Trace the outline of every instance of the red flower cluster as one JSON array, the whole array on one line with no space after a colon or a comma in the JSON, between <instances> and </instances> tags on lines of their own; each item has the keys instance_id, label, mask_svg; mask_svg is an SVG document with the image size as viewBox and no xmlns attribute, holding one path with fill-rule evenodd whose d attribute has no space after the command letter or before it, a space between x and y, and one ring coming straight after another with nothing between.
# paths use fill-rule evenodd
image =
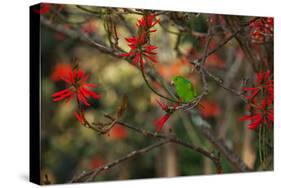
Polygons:
<instances>
[{"instance_id":1,"label":"red flower cluster","mask_svg":"<svg viewBox=\"0 0 281 188\"><path fill-rule=\"evenodd\" d=\"M120 56L127 57L131 57L132 59L132 64L136 65L139 62L142 69L144 68L144 58L146 58L155 63L157 63L157 53L153 50L157 49L157 47L149 43L149 33L157 31L155 29L151 30L160 20L158 17L158 19L154 18L157 16L151 14L143 16L141 19L138 20L137 24L138 30L138 35L130 38L126 38L127 43L128 41L128 45L130 48L130 52L122 54L120 54Z\"/></svg>"},{"instance_id":2,"label":"red flower cluster","mask_svg":"<svg viewBox=\"0 0 281 188\"><path fill-rule=\"evenodd\" d=\"M268 38L272 40L273 35L273 31L274 25L273 18L259 18L254 22L250 24L250 26L251 32L250 30L252 41L256 42L260 42L260 43L264 42Z\"/></svg>"},{"instance_id":3,"label":"red flower cluster","mask_svg":"<svg viewBox=\"0 0 281 188\"><path fill-rule=\"evenodd\" d=\"M89 76L90 75L86 75L82 70L78 69L79 70L73 69L75 70L71 70L67 76L62 76L61 79L65 81L69 86L68 88L60 91L52 95L54 103L55 102L63 100L69 101L73 99L76 96L78 100L87 106L91 106L90 105L87 100L90 97L97 99L101 97L100 96L94 92L89 89L90 88L95 88L96 86L97 85L87 83Z\"/></svg>"},{"instance_id":4,"label":"red flower cluster","mask_svg":"<svg viewBox=\"0 0 281 188\"><path fill-rule=\"evenodd\" d=\"M240 121L246 121L246 120L251 122L248 126L249 129L255 129L261 124L265 124L270 128L274 121L273 110L274 95L273 82L270 71L265 71L267 72L260 72L256 74L256 86L254 87L247 88L243 88L244 91L250 92L250 95L246 96L246 99L250 101L249 102L248 108L252 113L252 115L246 115L241 118L240 117Z\"/></svg>"}]
</instances>

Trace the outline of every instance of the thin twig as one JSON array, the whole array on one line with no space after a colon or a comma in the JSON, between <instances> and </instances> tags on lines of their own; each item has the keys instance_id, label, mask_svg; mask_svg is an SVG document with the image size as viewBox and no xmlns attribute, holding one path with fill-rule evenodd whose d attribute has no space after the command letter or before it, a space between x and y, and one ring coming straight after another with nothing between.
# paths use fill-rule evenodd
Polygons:
<instances>
[{"instance_id":1,"label":"thin twig","mask_svg":"<svg viewBox=\"0 0 281 188\"><path fill-rule=\"evenodd\" d=\"M104 12L100 12L94 11L85 7L86 6L76 5L76 7L83 11L90 13L90 14L99 15L102 13ZM115 12L113 13L117 15L121 15L132 14L143 15L143 13L135 11L129 9L125 9L127 10L123 12ZM109 7L108 9L110 9Z\"/></svg>"},{"instance_id":2,"label":"thin twig","mask_svg":"<svg viewBox=\"0 0 281 188\"><path fill-rule=\"evenodd\" d=\"M239 29L226 39L217 45L217 47L212 50L208 52L206 52L206 49L208 49L208 46L211 39L211 37L209 37L205 47L205 53L199 59L191 61L190 62L197 67L199 66L205 74L219 84L219 86L228 91L241 98L242 101L247 102L247 101L241 92L237 92L236 90L226 86L223 84L223 80L219 78L210 72L203 66L201 66L203 62L205 62L208 56L209 56L215 53L221 48L225 45L231 40L240 32L241 32L242 28ZM199 63L200 62L202 63Z\"/></svg>"},{"instance_id":3,"label":"thin twig","mask_svg":"<svg viewBox=\"0 0 281 188\"><path fill-rule=\"evenodd\" d=\"M115 52L113 49L98 42L88 37L87 35L72 29L67 29L62 25L56 25L42 16L41 17L40 19L42 24L49 28L53 30L61 33L75 40L76 39L86 43L89 45L102 52L110 55L115 57L119 57L120 59L119 53Z\"/></svg>"},{"instance_id":4,"label":"thin twig","mask_svg":"<svg viewBox=\"0 0 281 188\"><path fill-rule=\"evenodd\" d=\"M254 54L251 47L249 39L247 37L246 39L240 35L236 35L235 37L245 55L252 67L255 72L257 72L258 68L257 66L257 62L260 61L257 57L258 54ZM257 17L256 17L252 19L247 23L241 23L240 19L238 17L234 17L226 16L225 19L228 26L232 32L238 31L243 29L243 27L246 27L253 23L259 19L261 18ZM240 26L241 27L237 30L235 29Z\"/></svg>"},{"instance_id":5,"label":"thin twig","mask_svg":"<svg viewBox=\"0 0 281 188\"><path fill-rule=\"evenodd\" d=\"M201 67L204 66L205 63L209 55L208 56L208 51L210 43L213 37L211 34L212 26L210 23L207 36L207 42L206 42L203 54L203 57L200 64L201 64Z\"/></svg>"},{"instance_id":6,"label":"thin twig","mask_svg":"<svg viewBox=\"0 0 281 188\"><path fill-rule=\"evenodd\" d=\"M71 21L66 17L59 11L55 8L51 7L51 11L54 12L54 13L60 20L69 24L80 25L81 25L88 21L88 18L87 18L82 21Z\"/></svg>"},{"instance_id":7,"label":"thin twig","mask_svg":"<svg viewBox=\"0 0 281 188\"><path fill-rule=\"evenodd\" d=\"M198 146L193 145L173 136L157 133L158 132L153 133L144 129L139 128L137 127L121 121L117 121L116 123L134 131L142 134L145 136L147 136L160 139L165 139L171 140L169 141L186 147L203 155L213 161L217 169L220 168L220 163L219 158L216 157L213 153L209 152L202 148ZM106 115L104 116L112 121L116 120L115 119L109 115L105 114Z\"/></svg>"},{"instance_id":8,"label":"thin twig","mask_svg":"<svg viewBox=\"0 0 281 188\"><path fill-rule=\"evenodd\" d=\"M96 15L96 16L100 16L102 12L100 11L94 11L84 7L85 6L77 5L76 6L77 8L85 12Z\"/></svg>"},{"instance_id":9,"label":"thin twig","mask_svg":"<svg viewBox=\"0 0 281 188\"><path fill-rule=\"evenodd\" d=\"M250 21L243 24L241 24L240 28L239 28L233 32L230 36L216 46L215 48L211 50L207 53L207 57L215 53L224 46L230 41L234 38L241 32L243 31L244 27L247 27L248 26L256 20L259 18L255 18L251 20ZM202 59L206 56L201 56L199 59L191 61L194 62L198 62L202 61Z\"/></svg>"},{"instance_id":10,"label":"thin twig","mask_svg":"<svg viewBox=\"0 0 281 188\"><path fill-rule=\"evenodd\" d=\"M85 181L90 181L94 180L97 175L103 171L109 170L115 166L136 156L150 151L151 150L159 147L170 142L169 140L163 140L140 149L136 150L135 150L120 158L102 166L94 170L88 171L90 172L82 173L82 174L78 176L73 178L71 181L72 183L75 182L79 182L84 180L85 179L87 180Z\"/></svg>"},{"instance_id":11,"label":"thin twig","mask_svg":"<svg viewBox=\"0 0 281 188\"><path fill-rule=\"evenodd\" d=\"M173 99L165 96L160 93L153 88L150 84L146 77L144 72L144 68L140 68L140 70L142 74L142 76L146 84L152 92L153 92L157 95L163 98L164 98L169 101L176 103L183 103L182 101L176 100Z\"/></svg>"},{"instance_id":12,"label":"thin twig","mask_svg":"<svg viewBox=\"0 0 281 188\"><path fill-rule=\"evenodd\" d=\"M215 53L220 49L223 47L230 41L234 38L235 38L237 34L241 32L242 29L238 29L237 31L233 33L226 39L220 43L213 49L209 51L208 52L205 56L203 56L196 60L200 62L201 61L206 57L207 57Z\"/></svg>"},{"instance_id":13,"label":"thin twig","mask_svg":"<svg viewBox=\"0 0 281 188\"><path fill-rule=\"evenodd\" d=\"M204 136L208 138L209 141L225 156L232 166L236 170L239 172L247 172L252 171L243 161L242 159L231 150L220 140L216 137L215 137L210 128L205 127L201 127L201 131L204 135Z\"/></svg>"}]
</instances>

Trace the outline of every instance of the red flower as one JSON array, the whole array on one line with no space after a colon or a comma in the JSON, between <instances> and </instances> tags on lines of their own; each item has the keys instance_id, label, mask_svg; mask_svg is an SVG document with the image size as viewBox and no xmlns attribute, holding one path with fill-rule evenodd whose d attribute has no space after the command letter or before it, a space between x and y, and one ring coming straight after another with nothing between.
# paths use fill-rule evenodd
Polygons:
<instances>
[{"instance_id":1,"label":"red flower","mask_svg":"<svg viewBox=\"0 0 281 188\"><path fill-rule=\"evenodd\" d=\"M44 14L48 13L51 7L51 5L46 3L41 3L40 5L40 9L35 9L34 7L33 11L38 14Z\"/></svg>"},{"instance_id":2,"label":"red flower","mask_svg":"<svg viewBox=\"0 0 281 188\"><path fill-rule=\"evenodd\" d=\"M254 102L255 106L256 105L253 109L253 115L246 115L239 119L239 121L251 121L251 122L248 126L249 129L255 129L261 124L265 124L270 128L274 121L273 109L272 108L273 101L269 98L263 98L259 105Z\"/></svg>"},{"instance_id":3,"label":"red flower","mask_svg":"<svg viewBox=\"0 0 281 188\"><path fill-rule=\"evenodd\" d=\"M142 69L144 66L144 57L150 60L155 63L157 63L157 53L153 51L158 48L157 47L153 45L147 43L146 40L144 33L143 35L131 37L132 38L126 38L128 45L130 48L130 52L122 54L119 56L128 57L132 57L132 64L135 65L139 62Z\"/></svg>"},{"instance_id":4,"label":"red flower","mask_svg":"<svg viewBox=\"0 0 281 188\"><path fill-rule=\"evenodd\" d=\"M173 109L175 109L179 104L176 103L171 109L167 104L166 104L158 100L155 101L158 103L162 110L166 112L162 117L154 122L154 126L156 126L156 131L159 132L170 117L174 111Z\"/></svg>"},{"instance_id":5,"label":"red flower","mask_svg":"<svg viewBox=\"0 0 281 188\"><path fill-rule=\"evenodd\" d=\"M72 72L72 68L70 64L64 63L60 63L56 64L56 65L51 75L51 79L55 82L56 82L62 79L62 77L66 77L71 70Z\"/></svg>"},{"instance_id":6,"label":"red flower","mask_svg":"<svg viewBox=\"0 0 281 188\"><path fill-rule=\"evenodd\" d=\"M249 130L250 129L256 129L258 127L262 120L261 114L254 114L256 115L248 116L249 115L243 116L243 117L239 119L239 121L243 121L248 120L252 122L248 125Z\"/></svg>"},{"instance_id":7,"label":"red flower","mask_svg":"<svg viewBox=\"0 0 281 188\"><path fill-rule=\"evenodd\" d=\"M171 113L166 113L166 114L156 121L154 122L154 126L156 126L156 131L159 132L170 117L171 115Z\"/></svg>"},{"instance_id":8,"label":"red flower","mask_svg":"<svg viewBox=\"0 0 281 188\"><path fill-rule=\"evenodd\" d=\"M264 91L265 90L266 94L265 92L266 96L267 96L273 100L273 81L274 80L270 79L270 71L265 71L267 72L260 72L256 73L256 84L258 84L254 87L249 87L251 88L244 87L243 90L251 92L252 93L248 96L246 96L246 99L250 100L255 98L260 91Z\"/></svg>"},{"instance_id":9,"label":"red flower","mask_svg":"<svg viewBox=\"0 0 281 188\"><path fill-rule=\"evenodd\" d=\"M138 35L130 38L126 38L127 43L128 41L128 45L130 48L130 52L122 54L120 54L120 56L127 57L131 57L132 59L132 64L135 65L139 62L142 69L144 68L144 58L145 58L155 63L157 63L157 53L153 50L157 49L157 47L149 43L149 34L150 32L154 32L157 30L152 30L150 29L158 23L159 23L160 19L155 20L155 15L151 14L144 16L140 19L138 21L136 25L137 25L138 29Z\"/></svg>"},{"instance_id":10,"label":"red flower","mask_svg":"<svg viewBox=\"0 0 281 188\"><path fill-rule=\"evenodd\" d=\"M256 96L260 90L259 88L243 88L244 92L245 91L253 92L248 96L245 97L247 98L245 99L250 100Z\"/></svg>"},{"instance_id":11,"label":"red flower","mask_svg":"<svg viewBox=\"0 0 281 188\"><path fill-rule=\"evenodd\" d=\"M55 102L63 100L69 101L75 97L76 96L78 100L79 101L83 103L87 106L91 106L90 105L86 100L90 97L97 99L101 97L100 96L94 92L89 89L90 88L95 88L96 86L97 85L87 83L87 79L89 78L89 75L85 75L85 73L81 70L75 70L77 69L70 71L67 76L61 77L61 79L65 81L69 86L68 88L60 91L52 95L54 103Z\"/></svg>"},{"instance_id":12,"label":"red flower","mask_svg":"<svg viewBox=\"0 0 281 188\"><path fill-rule=\"evenodd\" d=\"M246 87L242 89L245 91L250 92L250 95L246 96L246 99L249 100L250 104L249 103L248 108L252 113L254 115L246 115L239 119L241 121L249 121L251 122L248 126L249 129L255 129L261 124L267 124L268 127L271 127L271 123L272 125L274 121L273 110L273 104L274 98L273 93L273 80L269 77L271 77L271 74L269 70L268 71L256 73L256 85L257 86L248 88Z\"/></svg>"},{"instance_id":13,"label":"red flower","mask_svg":"<svg viewBox=\"0 0 281 188\"><path fill-rule=\"evenodd\" d=\"M264 42L266 38L269 38L271 40L272 40L273 34L274 23L273 22L273 18L260 18L250 24L250 31L251 37L254 42Z\"/></svg>"},{"instance_id":14,"label":"red flower","mask_svg":"<svg viewBox=\"0 0 281 188\"><path fill-rule=\"evenodd\" d=\"M258 84L259 85L263 84L263 83L267 84L271 84L271 80L269 80L270 75L270 71L268 70L265 72L260 72L256 73L256 81Z\"/></svg>"},{"instance_id":15,"label":"red flower","mask_svg":"<svg viewBox=\"0 0 281 188\"><path fill-rule=\"evenodd\" d=\"M157 30L150 30L151 28L160 22L160 18L159 18L155 20L156 16L153 14L149 14L144 16L140 19L139 19L136 25L138 26L136 27L143 28L145 31L150 32L154 32Z\"/></svg>"},{"instance_id":16,"label":"red flower","mask_svg":"<svg viewBox=\"0 0 281 188\"><path fill-rule=\"evenodd\" d=\"M74 115L79 122L84 125L85 123L84 111L80 112L73 112Z\"/></svg>"}]
</instances>

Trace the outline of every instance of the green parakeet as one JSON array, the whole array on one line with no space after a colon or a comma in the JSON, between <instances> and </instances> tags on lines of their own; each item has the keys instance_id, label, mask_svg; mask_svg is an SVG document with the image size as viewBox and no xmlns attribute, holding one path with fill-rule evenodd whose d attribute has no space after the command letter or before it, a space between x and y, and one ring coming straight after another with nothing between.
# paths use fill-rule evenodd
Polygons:
<instances>
[{"instance_id":1,"label":"green parakeet","mask_svg":"<svg viewBox=\"0 0 281 188\"><path fill-rule=\"evenodd\" d=\"M180 99L184 102L188 102L195 98L197 95L197 93L193 86L191 82L182 76L174 76L172 80L172 84L174 85L176 92Z\"/></svg>"}]
</instances>

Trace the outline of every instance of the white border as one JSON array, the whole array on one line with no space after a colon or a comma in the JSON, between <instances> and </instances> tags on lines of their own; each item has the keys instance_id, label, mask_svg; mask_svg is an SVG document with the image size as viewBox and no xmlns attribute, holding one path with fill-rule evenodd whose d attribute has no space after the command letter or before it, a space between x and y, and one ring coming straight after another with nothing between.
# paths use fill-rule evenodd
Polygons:
<instances>
[{"instance_id":1,"label":"white border","mask_svg":"<svg viewBox=\"0 0 281 188\"><path fill-rule=\"evenodd\" d=\"M29 34L28 28L29 23L28 6L40 2L33 0L27 0L23 1L15 0L9 0L1 2L0 20L1 27L0 78L1 83L0 102L0 124L1 128L0 135L0 187L38 187L28 182L28 157L29 115L28 111L29 101L29 76L29 52L28 48L29 40L28 38ZM249 0L185 0L183 1L175 0L105 0L101 1L93 0L51 0L46 2L61 3L66 3L90 5L130 7L135 7L152 9L215 13L226 14L273 16L275 17L275 106L275 114L280 114L280 100L278 99L280 95L280 66L281 62L280 53L280 38L281 34L280 27L281 20L278 0L257 0L253 1ZM278 178L280 175L280 120L281 116L275 116L275 172L208 176L201 176L177 178L165 178L161 179L114 182L81 184L77 185L62 185L59 187L73 187L77 186L82 187L128 187L132 188L155 187L208 187L206 188L227 186L228 188L235 187L271 187L280 182Z\"/></svg>"}]
</instances>

